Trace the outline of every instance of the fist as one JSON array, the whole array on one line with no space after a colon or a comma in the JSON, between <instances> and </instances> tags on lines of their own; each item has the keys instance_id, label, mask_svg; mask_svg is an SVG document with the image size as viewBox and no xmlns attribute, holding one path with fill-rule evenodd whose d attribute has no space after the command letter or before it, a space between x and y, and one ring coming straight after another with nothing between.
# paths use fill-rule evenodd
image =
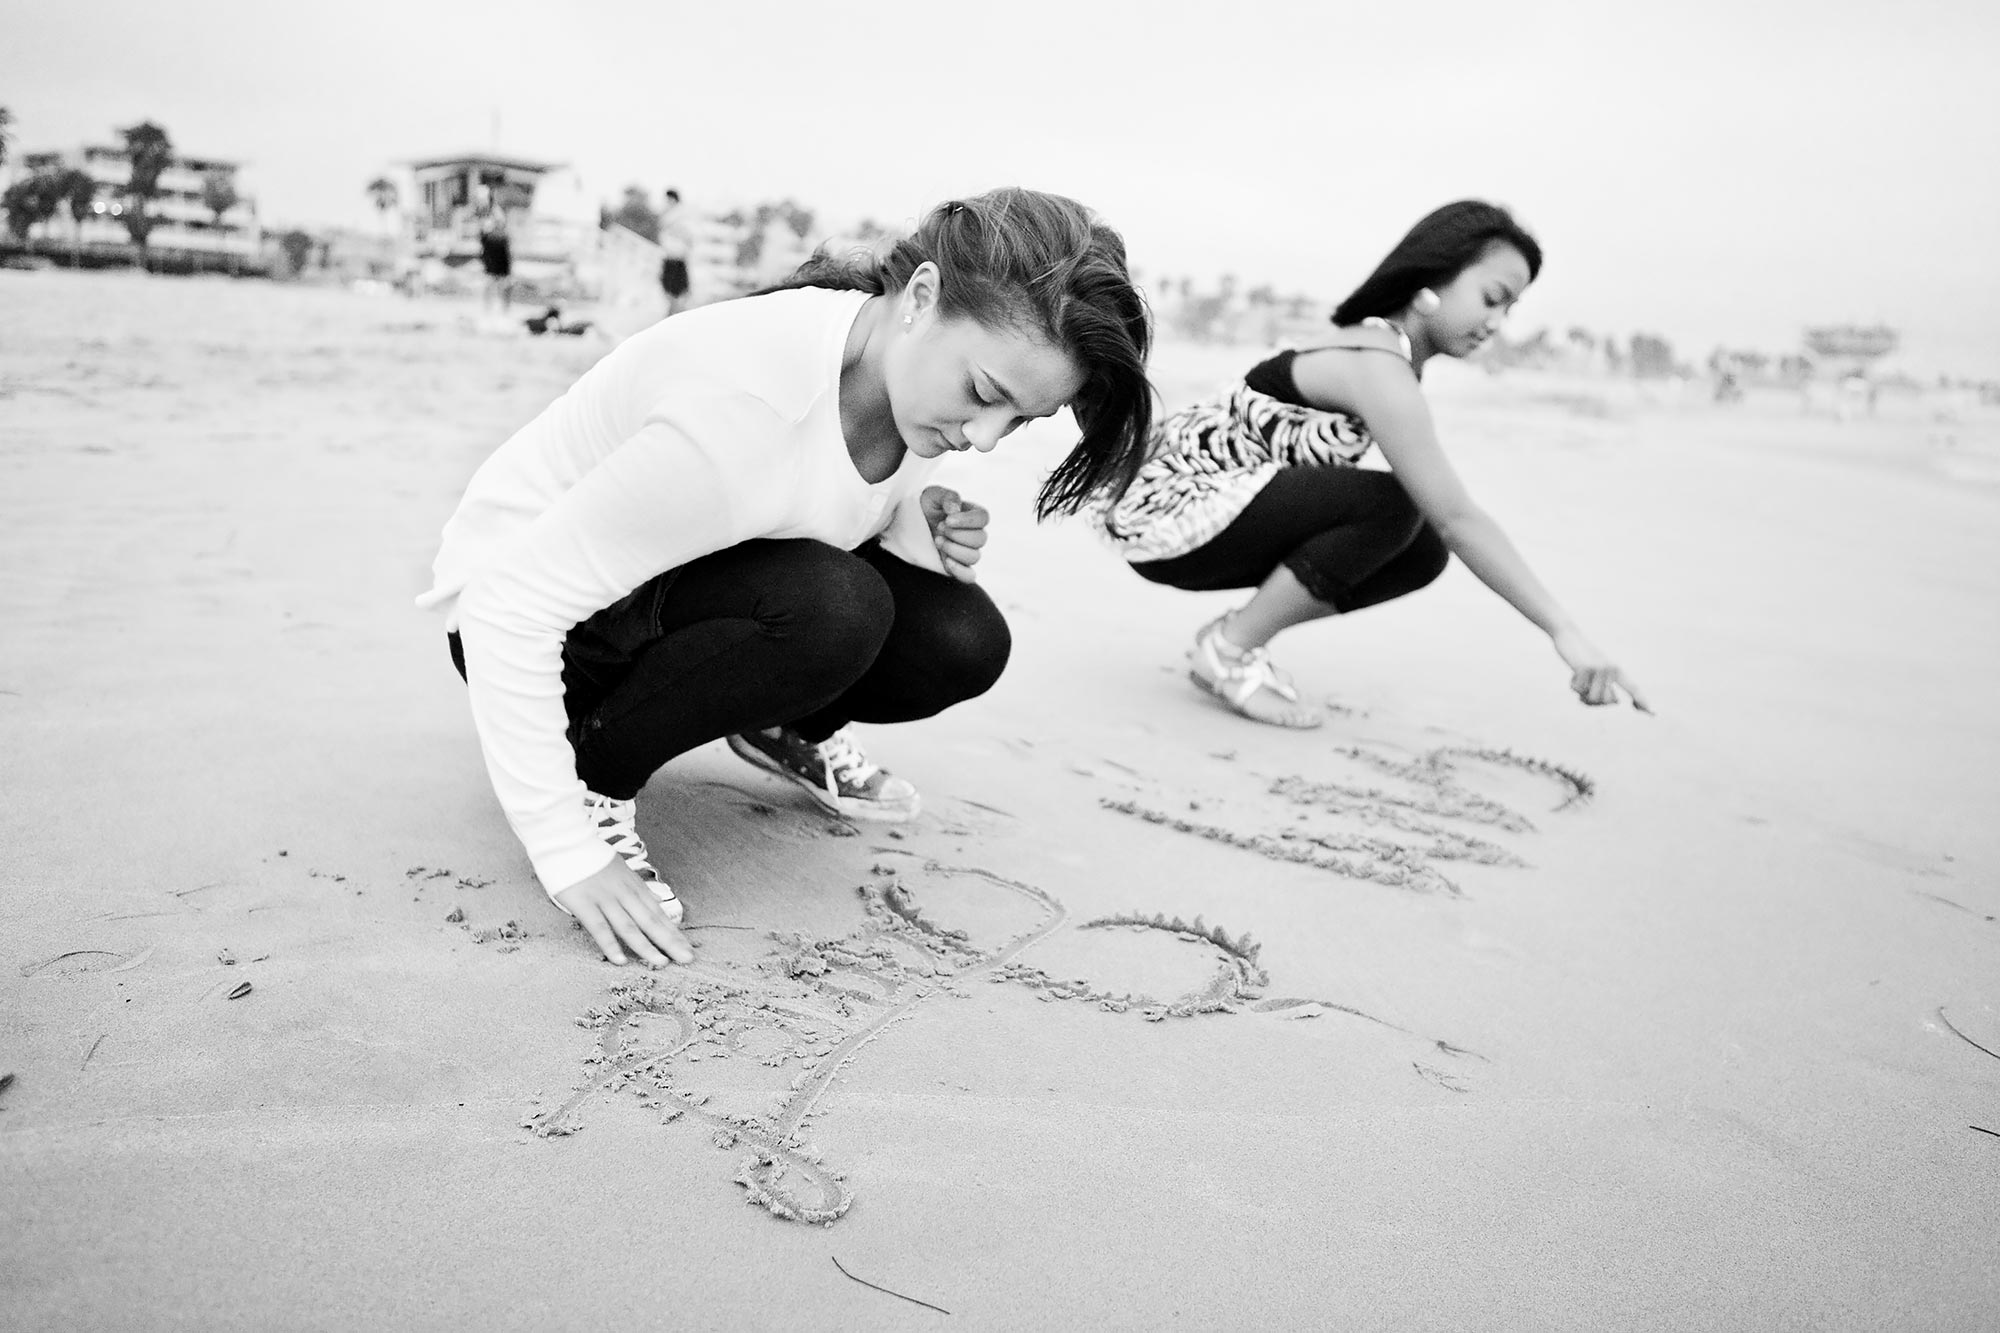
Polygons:
<instances>
[{"instance_id":1,"label":"fist","mask_svg":"<svg viewBox=\"0 0 2000 1333\"><path fill-rule=\"evenodd\" d=\"M990 515L984 508L963 499L957 492L943 486L930 486L921 495L921 506L946 573L961 581L972 582L976 577L973 569L987 540L987 527Z\"/></svg>"}]
</instances>

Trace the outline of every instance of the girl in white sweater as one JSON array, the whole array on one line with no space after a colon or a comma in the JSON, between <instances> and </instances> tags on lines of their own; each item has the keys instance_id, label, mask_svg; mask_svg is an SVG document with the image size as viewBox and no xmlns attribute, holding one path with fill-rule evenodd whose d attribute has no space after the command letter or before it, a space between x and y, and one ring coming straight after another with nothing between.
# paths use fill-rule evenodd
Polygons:
<instances>
[{"instance_id":1,"label":"girl in white sweater","mask_svg":"<svg viewBox=\"0 0 2000 1333\"><path fill-rule=\"evenodd\" d=\"M1121 492L1140 465L1149 422L1148 321L1116 233L1063 197L1010 188L940 206L882 258L815 259L778 290L679 314L624 342L479 467L447 528L424 605L442 608L495 791L545 888L615 963L691 960L677 901L634 829L634 797L666 760L722 736L747 759L798 782L828 809L853 818L911 819L920 805L915 789L866 760L844 725L922 719L991 687L1011 646L1004 617L971 579L986 538L987 512L927 480L944 453L990 449L1024 421L1071 408L1082 438L1043 483L1037 513L1045 518Z\"/></svg>"}]
</instances>

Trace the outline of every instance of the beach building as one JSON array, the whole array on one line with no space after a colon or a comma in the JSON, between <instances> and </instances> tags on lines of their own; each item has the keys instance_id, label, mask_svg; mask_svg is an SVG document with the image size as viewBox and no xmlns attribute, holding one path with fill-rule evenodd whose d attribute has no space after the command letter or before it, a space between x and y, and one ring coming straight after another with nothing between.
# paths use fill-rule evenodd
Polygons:
<instances>
[{"instance_id":1,"label":"beach building","mask_svg":"<svg viewBox=\"0 0 2000 1333\"><path fill-rule=\"evenodd\" d=\"M180 263L208 266L226 262L248 265L256 261L264 243L255 200L240 193L238 161L177 154L158 179L158 193L145 207L158 221L148 236L152 259L170 266ZM21 171L28 175L77 168L99 183L92 209L79 226L65 209L30 231L30 240L51 248L74 246L95 259L137 255L137 249L121 220L130 201L123 196L131 175L131 161L125 147L88 143L76 150L27 153L21 157ZM211 178L228 188L224 192L238 196L219 214L208 205Z\"/></svg>"},{"instance_id":2,"label":"beach building","mask_svg":"<svg viewBox=\"0 0 2000 1333\"><path fill-rule=\"evenodd\" d=\"M1823 368L1836 377L1865 377L1876 362L1898 349L1901 335L1893 328L1880 324L1871 326L1835 325L1812 327L1804 330L1803 341L1807 349Z\"/></svg>"},{"instance_id":3,"label":"beach building","mask_svg":"<svg viewBox=\"0 0 2000 1333\"><path fill-rule=\"evenodd\" d=\"M576 292L595 256L596 206L585 199L575 172L565 164L488 151L473 151L416 158L402 163L385 176L394 187L388 206L378 209L378 222L395 244L403 268L431 288L449 288L482 280L480 236L496 219L504 221L511 249L513 274L520 283L550 294Z\"/></svg>"},{"instance_id":4,"label":"beach building","mask_svg":"<svg viewBox=\"0 0 2000 1333\"><path fill-rule=\"evenodd\" d=\"M534 252L536 190L544 178L562 165L490 153L466 153L414 160L408 164L412 184L411 205L406 212L417 253L455 265L479 260L481 230L494 213L505 219L517 261Z\"/></svg>"}]
</instances>

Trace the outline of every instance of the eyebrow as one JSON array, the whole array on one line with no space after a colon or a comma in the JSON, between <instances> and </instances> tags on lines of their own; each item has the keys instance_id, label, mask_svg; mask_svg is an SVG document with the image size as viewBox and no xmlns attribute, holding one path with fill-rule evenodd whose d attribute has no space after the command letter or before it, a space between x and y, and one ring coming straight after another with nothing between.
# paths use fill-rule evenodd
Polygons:
<instances>
[{"instance_id":1,"label":"eyebrow","mask_svg":"<svg viewBox=\"0 0 2000 1333\"><path fill-rule=\"evenodd\" d=\"M997 393L1017 407L1021 406L1019 401L1008 387L996 376L984 367L975 364L974 369L976 374L984 377L990 387Z\"/></svg>"},{"instance_id":2,"label":"eyebrow","mask_svg":"<svg viewBox=\"0 0 2000 1333\"><path fill-rule=\"evenodd\" d=\"M990 371L982 366L975 365L974 369L977 374L983 376L992 388L1025 416L1035 419L1042 419L1054 415L1054 411L1042 414L1027 413L1024 406L1011 390Z\"/></svg>"}]
</instances>

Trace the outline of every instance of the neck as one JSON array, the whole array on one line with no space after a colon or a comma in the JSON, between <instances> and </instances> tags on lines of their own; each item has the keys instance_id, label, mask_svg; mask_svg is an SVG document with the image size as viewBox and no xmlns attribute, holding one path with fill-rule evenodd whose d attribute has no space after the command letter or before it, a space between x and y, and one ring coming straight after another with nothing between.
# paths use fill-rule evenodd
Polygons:
<instances>
[{"instance_id":1,"label":"neck","mask_svg":"<svg viewBox=\"0 0 2000 1333\"><path fill-rule=\"evenodd\" d=\"M1425 364L1437 351L1431 342L1423 320L1412 311L1407 309L1387 318L1387 322L1402 332L1409 341L1413 368L1420 374Z\"/></svg>"},{"instance_id":2,"label":"neck","mask_svg":"<svg viewBox=\"0 0 2000 1333\"><path fill-rule=\"evenodd\" d=\"M839 392L842 435L855 466L870 482L888 477L900 464L905 447L895 425L882 364L890 336L889 322L893 314L893 304L878 296L866 302L850 330L843 358Z\"/></svg>"}]
</instances>

